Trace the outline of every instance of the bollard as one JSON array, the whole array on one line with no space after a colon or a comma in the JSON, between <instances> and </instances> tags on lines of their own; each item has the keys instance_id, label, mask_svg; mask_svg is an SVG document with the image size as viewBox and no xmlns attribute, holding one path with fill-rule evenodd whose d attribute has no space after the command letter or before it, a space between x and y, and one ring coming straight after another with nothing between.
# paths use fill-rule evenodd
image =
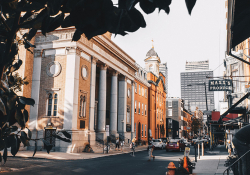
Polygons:
<instances>
[{"instance_id":1,"label":"bollard","mask_svg":"<svg viewBox=\"0 0 250 175\"><path fill-rule=\"evenodd\" d=\"M204 143L202 141L202 156L204 156Z\"/></svg>"},{"instance_id":2,"label":"bollard","mask_svg":"<svg viewBox=\"0 0 250 175\"><path fill-rule=\"evenodd\" d=\"M197 162L197 156L196 147L196 143L194 143L195 155L195 162Z\"/></svg>"},{"instance_id":3,"label":"bollard","mask_svg":"<svg viewBox=\"0 0 250 175\"><path fill-rule=\"evenodd\" d=\"M166 175L175 175L175 172L176 168L174 163L172 162L169 163L167 169L168 167L168 172L166 172Z\"/></svg>"},{"instance_id":4,"label":"bollard","mask_svg":"<svg viewBox=\"0 0 250 175\"><path fill-rule=\"evenodd\" d=\"M200 160L200 144L198 144L198 157Z\"/></svg>"}]
</instances>

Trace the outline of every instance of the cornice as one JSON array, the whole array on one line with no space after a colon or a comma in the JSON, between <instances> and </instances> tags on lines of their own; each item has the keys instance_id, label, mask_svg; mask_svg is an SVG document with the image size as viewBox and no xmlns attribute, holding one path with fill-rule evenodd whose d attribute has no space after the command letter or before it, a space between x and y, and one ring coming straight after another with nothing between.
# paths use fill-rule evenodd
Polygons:
<instances>
[{"instance_id":1,"label":"cornice","mask_svg":"<svg viewBox=\"0 0 250 175\"><path fill-rule=\"evenodd\" d=\"M105 48L122 60L123 62L130 66L133 70L137 71L138 69L135 65L135 60L133 59L126 53L113 42L107 38L107 37L103 35L98 35L100 36L93 37L93 39L103 46Z\"/></svg>"}]
</instances>

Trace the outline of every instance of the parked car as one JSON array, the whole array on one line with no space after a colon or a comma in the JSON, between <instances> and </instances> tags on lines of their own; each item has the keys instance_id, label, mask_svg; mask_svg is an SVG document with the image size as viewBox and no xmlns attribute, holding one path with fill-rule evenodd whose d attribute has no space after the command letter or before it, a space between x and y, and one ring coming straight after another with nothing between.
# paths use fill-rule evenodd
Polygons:
<instances>
[{"instance_id":1,"label":"parked car","mask_svg":"<svg viewBox=\"0 0 250 175\"><path fill-rule=\"evenodd\" d=\"M169 139L166 137L164 138L159 138L161 139L163 143L167 143Z\"/></svg>"},{"instance_id":2,"label":"parked car","mask_svg":"<svg viewBox=\"0 0 250 175\"><path fill-rule=\"evenodd\" d=\"M184 142L182 141L184 140L174 139L170 139L170 140L166 145L166 151L174 150L177 151L183 151L185 150L185 146L186 146Z\"/></svg>"},{"instance_id":3,"label":"parked car","mask_svg":"<svg viewBox=\"0 0 250 175\"><path fill-rule=\"evenodd\" d=\"M154 139L153 138L152 143L155 147L156 148L164 149L165 147L165 143L161 141L163 140L160 139Z\"/></svg>"}]
</instances>

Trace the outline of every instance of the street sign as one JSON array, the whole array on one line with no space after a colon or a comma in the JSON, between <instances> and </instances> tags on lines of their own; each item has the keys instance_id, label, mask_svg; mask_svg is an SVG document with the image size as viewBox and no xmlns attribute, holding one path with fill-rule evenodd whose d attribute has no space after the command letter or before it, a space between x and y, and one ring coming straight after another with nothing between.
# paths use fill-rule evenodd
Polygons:
<instances>
[{"instance_id":1,"label":"street sign","mask_svg":"<svg viewBox=\"0 0 250 175\"><path fill-rule=\"evenodd\" d=\"M232 80L209 80L209 91L231 91L232 89Z\"/></svg>"},{"instance_id":2,"label":"street sign","mask_svg":"<svg viewBox=\"0 0 250 175\"><path fill-rule=\"evenodd\" d=\"M203 111L203 115L211 115L212 113L212 111Z\"/></svg>"}]
</instances>

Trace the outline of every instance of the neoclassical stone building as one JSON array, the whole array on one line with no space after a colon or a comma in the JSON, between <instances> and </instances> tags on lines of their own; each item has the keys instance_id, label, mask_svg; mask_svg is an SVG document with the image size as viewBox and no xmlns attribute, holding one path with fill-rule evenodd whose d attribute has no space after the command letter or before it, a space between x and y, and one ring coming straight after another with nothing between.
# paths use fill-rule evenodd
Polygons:
<instances>
[{"instance_id":1,"label":"neoclassical stone building","mask_svg":"<svg viewBox=\"0 0 250 175\"><path fill-rule=\"evenodd\" d=\"M134 89L135 73L138 69L134 60L113 42L109 33L87 40L84 34L78 42L71 42L75 29L70 28L66 29L58 29L44 36L39 31L33 39L35 46L33 57L29 56L30 61L27 62L26 54L22 54L22 59L26 60L27 64L23 65L22 69L25 76L29 71L28 79L30 79L29 92L26 96L29 96L35 100L35 106L30 108L29 128L33 131L33 137L44 138L51 134L53 129L60 130L66 130L72 133L72 143L67 143L56 139L53 143L55 146L55 151L80 152L84 150L84 145L88 142L94 146L96 141L105 139L107 135L118 136L122 137L128 140L134 137ZM27 53L23 49L19 49L21 53ZM42 142L37 145L43 147Z\"/></svg>"}]
</instances>

